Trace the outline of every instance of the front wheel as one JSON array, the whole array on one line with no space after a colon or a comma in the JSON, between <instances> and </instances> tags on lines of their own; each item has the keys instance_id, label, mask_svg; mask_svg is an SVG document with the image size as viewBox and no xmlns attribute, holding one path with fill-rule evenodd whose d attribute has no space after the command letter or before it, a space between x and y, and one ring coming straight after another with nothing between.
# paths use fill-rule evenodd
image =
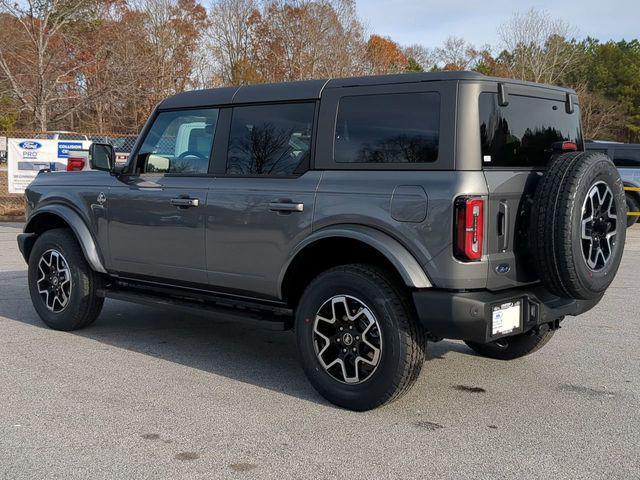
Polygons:
<instances>
[{"instance_id":1,"label":"front wheel","mask_svg":"<svg viewBox=\"0 0 640 480\"><path fill-rule=\"evenodd\" d=\"M543 325L538 328L526 333L504 338L488 343L481 343L465 341L466 344L479 355L495 359L504 360L510 360L517 359L535 352L547 344L554 334L555 330L550 329L548 325Z\"/></svg>"},{"instance_id":2,"label":"front wheel","mask_svg":"<svg viewBox=\"0 0 640 480\"><path fill-rule=\"evenodd\" d=\"M333 268L319 275L305 290L296 312L295 327L299 353L305 373L317 391L332 403L351 410L365 411L395 400L408 390L418 377L423 362L425 344L423 331L417 321L414 308L407 294L380 269L374 266L353 264Z\"/></svg>"},{"instance_id":3,"label":"front wheel","mask_svg":"<svg viewBox=\"0 0 640 480\"><path fill-rule=\"evenodd\" d=\"M96 296L102 278L89 266L79 245L73 234L67 229L54 229L45 232L37 238L29 257L28 276L30 296L35 309L46 325L53 329L67 331L80 329L94 322L103 307L104 298Z\"/></svg>"}]
</instances>

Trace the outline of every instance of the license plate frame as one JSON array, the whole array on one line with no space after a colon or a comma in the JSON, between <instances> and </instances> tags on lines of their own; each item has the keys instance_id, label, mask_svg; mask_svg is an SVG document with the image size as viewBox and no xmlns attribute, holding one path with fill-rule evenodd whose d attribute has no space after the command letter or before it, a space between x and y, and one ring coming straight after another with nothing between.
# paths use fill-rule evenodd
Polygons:
<instances>
[{"instance_id":1,"label":"license plate frame","mask_svg":"<svg viewBox=\"0 0 640 480\"><path fill-rule=\"evenodd\" d=\"M514 299L513 301L492 305L491 310L491 337L504 336L522 331L523 323L523 299Z\"/></svg>"}]
</instances>

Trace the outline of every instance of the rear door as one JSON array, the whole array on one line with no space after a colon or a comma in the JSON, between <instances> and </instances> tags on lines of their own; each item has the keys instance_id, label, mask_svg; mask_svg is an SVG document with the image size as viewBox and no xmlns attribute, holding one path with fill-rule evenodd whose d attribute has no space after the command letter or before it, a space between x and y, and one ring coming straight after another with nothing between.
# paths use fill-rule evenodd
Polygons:
<instances>
[{"instance_id":1,"label":"rear door","mask_svg":"<svg viewBox=\"0 0 640 480\"><path fill-rule=\"evenodd\" d=\"M126 275L151 277L203 284L207 283L205 251L205 207L212 178L208 173L213 141L218 115L218 109L208 108L159 112L135 158L133 172L120 178L110 190L107 199L109 222L110 268Z\"/></svg>"},{"instance_id":2,"label":"rear door","mask_svg":"<svg viewBox=\"0 0 640 480\"><path fill-rule=\"evenodd\" d=\"M209 191L207 202L206 261L209 282L213 288L249 292L272 297L278 297L279 276L291 250L311 232L315 193L322 172L308 170L311 160L316 101L237 106L225 110L223 116L228 127L224 134L228 138L227 153L215 167L216 177Z\"/></svg>"},{"instance_id":3,"label":"rear door","mask_svg":"<svg viewBox=\"0 0 640 480\"><path fill-rule=\"evenodd\" d=\"M489 191L487 227L487 249L489 268L487 288L494 289L513 287L537 281L527 253L529 214L537 183L560 142L573 142L579 150L583 149L579 106L574 104L573 113L567 113L565 92L548 89L509 85L508 105L499 105L495 84L479 94L480 131L482 163Z\"/></svg>"}]
</instances>

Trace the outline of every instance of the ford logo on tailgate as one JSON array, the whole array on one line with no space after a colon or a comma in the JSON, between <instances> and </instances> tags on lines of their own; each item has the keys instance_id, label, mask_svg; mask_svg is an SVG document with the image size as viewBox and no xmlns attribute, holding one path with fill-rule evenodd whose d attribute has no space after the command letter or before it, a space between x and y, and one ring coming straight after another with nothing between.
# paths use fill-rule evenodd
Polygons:
<instances>
[{"instance_id":1,"label":"ford logo on tailgate","mask_svg":"<svg viewBox=\"0 0 640 480\"><path fill-rule=\"evenodd\" d=\"M498 274L508 274L511 269L510 265L506 263L502 263L504 264L499 264L495 269Z\"/></svg>"},{"instance_id":2,"label":"ford logo on tailgate","mask_svg":"<svg viewBox=\"0 0 640 480\"><path fill-rule=\"evenodd\" d=\"M42 147L42 144L38 142L34 141L24 141L20 143L19 142L19 147L26 150L36 150Z\"/></svg>"}]
</instances>

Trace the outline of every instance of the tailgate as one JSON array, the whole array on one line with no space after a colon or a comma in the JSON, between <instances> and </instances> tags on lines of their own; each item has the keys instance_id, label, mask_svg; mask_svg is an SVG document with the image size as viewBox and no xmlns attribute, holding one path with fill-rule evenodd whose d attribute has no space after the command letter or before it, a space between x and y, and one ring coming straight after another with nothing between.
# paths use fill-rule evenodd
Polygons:
<instances>
[{"instance_id":1,"label":"tailgate","mask_svg":"<svg viewBox=\"0 0 640 480\"><path fill-rule=\"evenodd\" d=\"M538 281L527 254L529 213L535 189L541 173L536 171L494 171L486 170L484 174L487 182L489 193L486 226L487 224L486 245L487 259L489 263L487 289L494 290L516 287L532 283Z\"/></svg>"}]
</instances>

